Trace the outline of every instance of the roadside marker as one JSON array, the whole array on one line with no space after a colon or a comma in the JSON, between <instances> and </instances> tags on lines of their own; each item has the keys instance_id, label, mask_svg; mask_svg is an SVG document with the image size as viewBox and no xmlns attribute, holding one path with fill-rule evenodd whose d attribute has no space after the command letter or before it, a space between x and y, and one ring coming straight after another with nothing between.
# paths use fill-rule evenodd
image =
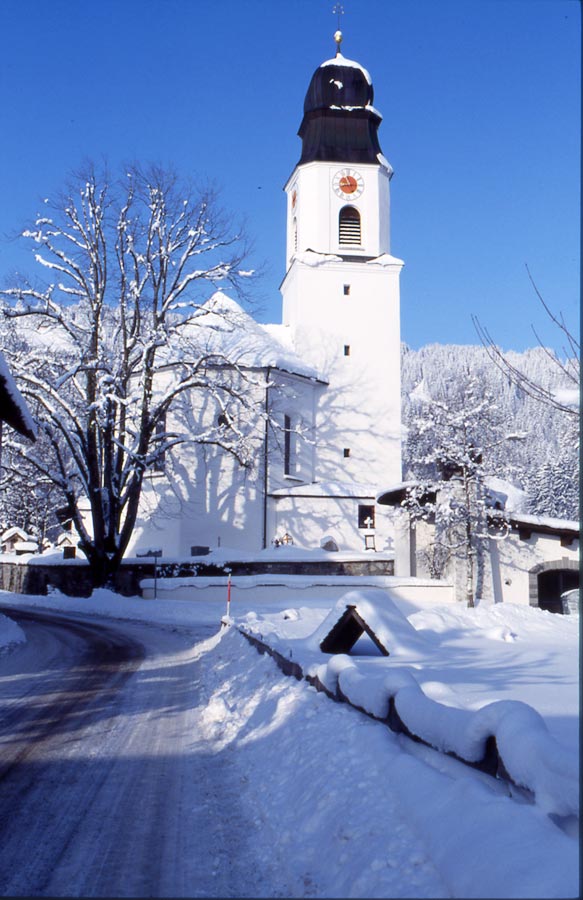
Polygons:
<instances>
[{"instance_id":1,"label":"roadside marker","mask_svg":"<svg viewBox=\"0 0 583 900\"><path fill-rule=\"evenodd\" d=\"M231 591L231 574L230 572L228 576L227 587L227 616L230 616Z\"/></svg>"}]
</instances>

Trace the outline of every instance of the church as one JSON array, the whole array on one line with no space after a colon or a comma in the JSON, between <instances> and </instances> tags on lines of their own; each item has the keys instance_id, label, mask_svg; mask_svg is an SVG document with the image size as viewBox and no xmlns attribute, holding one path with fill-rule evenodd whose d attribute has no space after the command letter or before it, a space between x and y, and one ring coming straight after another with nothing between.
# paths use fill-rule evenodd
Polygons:
<instances>
[{"instance_id":1,"label":"church","mask_svg":"<svg viewBox=\"0 0 583 900\"><path fill-rule=\"evenodd\" d=\"M374 105L373 83L365 68L341 54L342 33L336 32L337 55L319 65L308 86L300 129L301 155L284 188L287 202L286 271L282 282L282 323L260 325L231 298L217 293L208 302L208 311L216 319L211 341L227 346L240 371L246 371L257 412L248 434L254 464L245 467L210 445L197 445L183 451L179 467L152 473L144 491L144 511L128 551L130 556L156 550L166 556L196 555L219 547L254 552L284 543L308 550L325 547L354 554L370 550L389 558L393 550L392 527L388 515L377 515L376 497L381 487L401 480L400 315L399 277L404 262L390 254L390 183L393 171L380 146L378 132L382 117ZM195 411L206 416L227 422L219 408Z\"/></svg>"}]
</instances>

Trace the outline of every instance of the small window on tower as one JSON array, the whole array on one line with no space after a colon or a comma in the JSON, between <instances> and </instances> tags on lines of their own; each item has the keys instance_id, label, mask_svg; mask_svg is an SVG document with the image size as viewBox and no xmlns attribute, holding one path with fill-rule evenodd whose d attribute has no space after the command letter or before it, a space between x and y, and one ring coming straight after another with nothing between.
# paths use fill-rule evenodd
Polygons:
<instances>
[{"instance_id":1,"label":"small window on tower","mask_svg":"<svg viewBox=\"0 0 583 900\"><path fill-rule=\"evenodd\" d=\"M340 210L339 219L339 243L346 245L361 245L361 218L357 209L350 206L345 206Z\"/></svg>"},{"instance_id":2,"label":"small window on tower","mask_svg":"<svg viewBox=\"0 0 583 900\"><path fill-rule=\"evenodd\" d=\"M344 458L349 458L351 453L350 448L344 448L343 450L343 454Z\"/></svg>"},{"instance_id":3,"label":"small window on tower","mask_svg":"<svg viewBox=\"0 0 583 900\"><path fill-rule=\"evenodd\" d=\"M351 350L350 345L344 345L344 356L350 356L350 354Z\"/></svg>"},{"instance_id":4,"label":"small window on tower","mask_svg":"<svg viewBox=\"0 0 583 900\"><path fill-rule=\"evenodd\" d=\"M344 284L343 288L343 292L345 296L351 295L350 294L350 285L348 284Z\"/></svg>"},{"instance_id":5,"label":"small window on tower","mask_svg":"<svg viewBox=\"0 0 583 900\"><path fill-rule=\"evenodd\" d=\"M288 475L292 474L292 467L294 463L292 456L293 452L292 435L292 423L290 415L284 415L284 475Z\"/></svg>"}]
</instances>

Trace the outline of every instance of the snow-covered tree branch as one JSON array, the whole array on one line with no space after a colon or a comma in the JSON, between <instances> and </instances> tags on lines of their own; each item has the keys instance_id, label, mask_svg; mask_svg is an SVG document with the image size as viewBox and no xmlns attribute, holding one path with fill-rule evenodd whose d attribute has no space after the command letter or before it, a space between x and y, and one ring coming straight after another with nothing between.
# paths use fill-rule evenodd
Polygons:
<instances>
[{"instance_id":1,"label":"snow-covered tree branch","mask_svg":"<svg viewBox=\"0 0 583 900\"><path fill-rule=\"evenodd\" d=\"M473 323L484 347L493 363L519 388L534 399L573 417L579 417L580 401L580 345L573 332L568 326L562 313L556 314L547 303L538 288L527 266L528 276L536 295L548 318L557 329L561 343L562 356L545 346L534 327L532 329L537 342L549 359L555 372L554 384L545 384L514 363L508 354L503 352L495 342L487 328L482 324L476 316L472 316Z\"/></svg>"}]
</instances>

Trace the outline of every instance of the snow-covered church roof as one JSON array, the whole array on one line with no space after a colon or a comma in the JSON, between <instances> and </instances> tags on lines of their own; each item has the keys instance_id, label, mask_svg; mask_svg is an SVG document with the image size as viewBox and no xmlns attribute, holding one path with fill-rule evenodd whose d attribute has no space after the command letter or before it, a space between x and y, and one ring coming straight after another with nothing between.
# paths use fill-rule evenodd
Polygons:
<instances>
[{"instance_id":1,"label":"snow-covered church roof","mask_svg":"<svg viewBox=\"0 0 583 900\"><path fill-rule=\"evenodd\" d=\"M302 360L293 349L289 327L281 325L264 325L257 322L234 300L222 292L218 291L201 306L201 314L196 321L205 345L205 351L223 357L230 362L246 368L274 368L308 378L321 380L318 372Z\"/></svg>"}]
</instances>

